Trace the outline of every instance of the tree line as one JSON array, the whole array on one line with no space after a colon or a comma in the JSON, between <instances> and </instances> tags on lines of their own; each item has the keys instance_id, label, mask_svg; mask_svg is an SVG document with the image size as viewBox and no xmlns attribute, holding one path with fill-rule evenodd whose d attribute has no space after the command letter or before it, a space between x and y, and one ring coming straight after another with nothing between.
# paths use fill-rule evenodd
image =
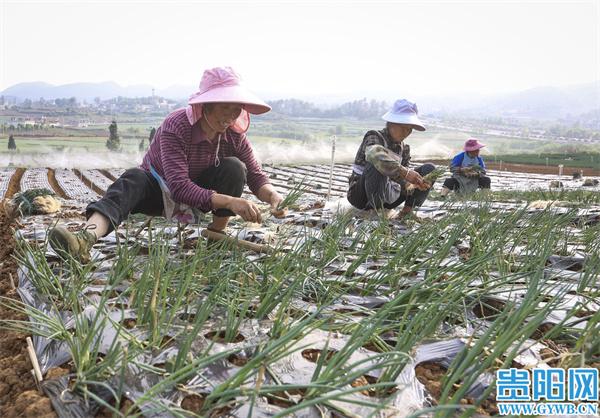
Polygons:
<instances>
[{"instance_id":1,"label":"tree line","mask_svg":"<svg viewBox=\"0 0 600 418\"><path fill-rule=\"evenodd\" d=\"M600 132L590 129L580 127L579 124L575 124L570 127L566 126L556 125L551 126L547 131L547 134L557 137L573 138L582 139L591 139L596 141L600 140Z\"/></svg>"},{"instance_id":2,"label":"tree line","mask_svg":"<svg viewBox=\"0 0 600 418\"><path fill-rule=\"evenodd\" d=\"M379 117L385 113L389 107L388 103L384 101L380 101L373 99L371 100L363 99L347 102L331 108L323 109L316 106L315 104L297 99L283 99L268 102L274 112L288 116L301 117L328 118L353 117L360 119L366 119L375 117Z\"/></svg>"}]
</instances>

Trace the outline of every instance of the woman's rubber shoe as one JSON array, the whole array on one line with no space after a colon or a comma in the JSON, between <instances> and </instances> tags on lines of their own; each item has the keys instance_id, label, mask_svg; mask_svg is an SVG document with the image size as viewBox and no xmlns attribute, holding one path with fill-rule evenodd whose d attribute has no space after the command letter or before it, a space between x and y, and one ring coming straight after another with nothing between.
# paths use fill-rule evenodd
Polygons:
<instances>
[{"instance_id":1,"label":"woman's rubber shoe","mask_svg":"<svg viewBox=\"0 0 600 418\"><path fill-rule=\"evenodd\" d=\"M91 257L90 252L92 247L97 241L96 235L86 229L76 232L72 232L61 226L56 226L49 231L49 243L56 253L61 257L70 256L84 264L90 262Z\"/></svg>"}]
</instances>

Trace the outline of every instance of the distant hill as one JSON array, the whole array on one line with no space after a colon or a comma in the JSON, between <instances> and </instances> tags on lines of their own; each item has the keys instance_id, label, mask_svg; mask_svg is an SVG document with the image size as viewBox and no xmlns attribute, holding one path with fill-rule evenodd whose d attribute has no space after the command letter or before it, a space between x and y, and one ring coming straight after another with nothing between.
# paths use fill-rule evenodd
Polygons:
<instances>
[{"instance_id":1,"label":"distant hill","mask_svg":"<svg viewBox=\"0 0 600 418\"><path fill-rule=\"evenodd\" d=\"M562 118L584 114L600 109L600 81L564 87L538 87L513 93L486 96L480 95L456 95L448 97L428 96L411 96L418 104L422 113L456 113L475 116L503 116L526 117L541 119ZM19 83L2 91L0 95L15 97L19 100L29 99L37 100L41 97L49 99L75 97L80 100L91 101L98 96L103 100L119 96L128 97L147 97L152 95L152 86L144 84L124 87L112 81L98 83L75 83L56 86L42 82ZM391 102L390 98L374 92L371 97L362 93L353 98L343 98L324 94L317 97L296 97L296 98L314 103L318 106L331 106L366 97L370 99L385 99ZM174 85L164 89L156 89L155 95L177 100L185 99L196 90L196 86ZM282 95L257 92L266 99L286 98Z\"/></svg>"},{"instance_id":2,"label":"distant hill","mask_svg":"<svg viewBox=\"0 0 600 418\"><path fill-rule=\"evenodd\" d=\"M563 118L586 114L600 109L600 82L596 82L564 87L538 87L513 93L490 96L443 98L426 97L421 100L422 108L432 111L458 112L462 114L471 114L475 116L498 116L529 117L538 119Z\"/></svg>"},{"instance_id":3,"label":"distant hill","mask_svg":"<svg viewBox=\"0 0 600 418\"><path fill-rule=\"evenodd\" d=\"M163 89L157 90L156 93L159 96L171 99L177 100L186 99L199 88L197 86L173 85Z\"/></svg>"},{"instance_id":4,"label":"distant hill","mask_svg":"<svg viewBox=\"0 0 600 418\"><path fill-rule=\"evenodd\" d=\"M11 86L0 93L2 95L15 97L20 100L28 99L37 100L41 97L48 99L75 97L80 100L92 101L94 98L99 97L103 100L120 96L125 97L147 97L152 95L152 85L138 85L123 87L112 81L107 82L94 83L88 82L74 83L56 86L47 83L39 82L33 82L21 83ZM158 91L154 94L161 95Z\"/></svg>"},{"instance_id":5,"label":"distant hill","mask_svg":"<svg viewBox=\"0 0 600 418\"><path fill-rule=\"evenodd\" d=\"M493 100L487 107L488 111L499 111L506 114L510 114L535 117L565 117L578 115L592 111L596 109L600 109L600 83L590 83L586 84L566 87L540 87L527 90Z\"/></svg>"}]
</instances>

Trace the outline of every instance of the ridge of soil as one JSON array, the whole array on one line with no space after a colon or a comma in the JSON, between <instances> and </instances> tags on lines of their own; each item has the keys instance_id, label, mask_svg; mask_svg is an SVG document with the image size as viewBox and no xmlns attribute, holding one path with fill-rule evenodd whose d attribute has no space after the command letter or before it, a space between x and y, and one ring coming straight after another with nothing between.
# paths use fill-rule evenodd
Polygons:
<instances>
[{"instance_id":1,"label":"ridge of soil","mask_svg":"<svg viewBox=\"0 0 600 418\"><path fill-rule=\"evenodd\" d=\"M69 199L69 197L64 191L56 179L55 173L55 169L51 168L48 168L47 177L48 175L48 181L55 193L60 197L64 199Z\"/></svg>"},{"instance_id":2,"label":"ridge of soil","mask_svg":"<svg viewBox=\"0 0 600 418\"><path fill-rule=\"evenodd\" d=\"M7 190L6 190L4 198L9 200L12 196L20 191L20 183L23 176L26 170L25 168L19 167L12 176L9 182Z\"/></svg>"},{"instance_id":3,"label":"ridge of soil","mask_svg":"<svg viewBox=\"0 0 600 418\"><path fill-rule=\"evenodd\" d=\"M104 176L105 176L114 182L118 179L107 170L105 169L101 169L97 171L101 172Z\"/></svg>"},{"instance_id":4,"label":"ridge of soil","mask_svg":"<svg viewBox=\"0 0 600 418\"><path fill-rule=\"evenodd\" d=\"M0 417L25 417L48 418L57 416L52 408L50 399L38 391L31 372L32 367L27 352L26 334L4 330L0 331ZM11 286L11 275L15 283L17 280L17 263L13 256L15 245L14 234L12 228L15 224L5 215L4 211L0 211L0 240L5 244L0 247L0 296L20 300L17 291ZM0 320L27 320L26 316L15 312L5 307L0 304ZM24 168L21 173L16 173L11 180L12 189L9 188L10 196L18 191L18 186Z\"/></svg>"},{"instance_id":5,"label":"ridge of soil","mask_svg":"<svg viewBox=\"0 0 600 418\"><path fill-rule=\"evenodd\" d=\"M80 178L83 183L89 188L101 196L105 194L104 190L100 188L84 175L82 174L80 170L76 169L73 169L74 172L76 176Z\"/></svg>"}]
</instances>

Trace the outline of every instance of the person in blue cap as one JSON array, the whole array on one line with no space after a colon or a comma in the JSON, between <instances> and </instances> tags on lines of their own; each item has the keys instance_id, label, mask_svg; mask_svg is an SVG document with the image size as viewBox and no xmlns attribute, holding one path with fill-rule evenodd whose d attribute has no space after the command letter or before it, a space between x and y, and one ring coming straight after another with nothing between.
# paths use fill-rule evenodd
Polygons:
<instances>
[{"instance_id":1,"label":"person in blue cap","mask_svg":"<svg viewBox=\"0 0 600 418\"><path fill-rule=\"evenodd\" d=\"M434 164L426 163L413 169L409 167L410 158L410 146L403 141L415 130L426 131L419 118L416 104L404 99L395 101L393 107L381 118L387 122L385 128L381 130L371 130L366 133L356 155L349 181L349 188L347 194L348 201L355 207L359 209L393 209L404 203L399 218L409 214L415 208L421 206L426 199L432 185L424 181L423 177L435 169ZM413 184L414 188L407 188L407 184Z\"/></svg>"}]
</instances>

